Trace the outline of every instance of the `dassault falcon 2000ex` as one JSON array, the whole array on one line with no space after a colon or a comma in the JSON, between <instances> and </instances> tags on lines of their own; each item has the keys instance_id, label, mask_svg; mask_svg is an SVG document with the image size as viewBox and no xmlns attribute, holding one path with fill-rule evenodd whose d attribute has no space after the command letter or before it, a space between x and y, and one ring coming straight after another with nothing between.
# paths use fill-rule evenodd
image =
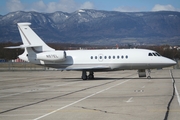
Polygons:
<instances>
[{"instance_id":1,"label":"dassault falcon 2000ex","mask_svg":"<svg viewBox=\"0 0 180 120\"><path fill-rule=\"evenodd\" d=\"M102 71L129 70L137 69L139 77L146 77L146 69L148 70L157 68L161 68L171 66L176 64L176 62L172 60L162 56L156 52L151 50L143 49L117 49L95 50L56 50L50 47L46 44L43 41L30 27L31 23L18 23L18 27L23 44L19 46L6 47L10 49L18 48L22 48L24 49L24 53L23 54L18 56L22 60L36 64L54 68L56 68L63 71L64 70L73 70L82 71L82 79L84 80L89 79L93 79L94 77L94 72ZM88 76L87 72L89 72Z\"/></svg>"}]
</instances>

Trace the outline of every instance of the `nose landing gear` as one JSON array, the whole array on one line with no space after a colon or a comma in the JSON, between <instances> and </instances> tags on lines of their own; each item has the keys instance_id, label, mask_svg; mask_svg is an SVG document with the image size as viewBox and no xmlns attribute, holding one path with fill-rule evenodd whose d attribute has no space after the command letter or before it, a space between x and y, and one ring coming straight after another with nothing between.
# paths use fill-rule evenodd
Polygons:
<instances>
[{"instance_id":1,"label":"nose landing gear","mask_svg":"<svg viewBox=\"0 0 180 120\"><path fill-rule=\"evenodd\" d=\"M150 69L146 70L148 71L148 75L147 78L150 79L151 79L150 73L151 75L151 70Z\"/></svg>"},{"instance_id":2,"label":"nose landing gear","mask_svg":"<svg viewBox=\"0 0 180 120\"><path fill-rule=\"evenodd\" d=\"M145 69L139 69L138 72L139 77L146 77L146 71ZM150 79L151 79L150 73L151 75L151 70L149 68L147 71L148 72L147 75L148 73L147 78Z\"/></svg>"}]
</instances>

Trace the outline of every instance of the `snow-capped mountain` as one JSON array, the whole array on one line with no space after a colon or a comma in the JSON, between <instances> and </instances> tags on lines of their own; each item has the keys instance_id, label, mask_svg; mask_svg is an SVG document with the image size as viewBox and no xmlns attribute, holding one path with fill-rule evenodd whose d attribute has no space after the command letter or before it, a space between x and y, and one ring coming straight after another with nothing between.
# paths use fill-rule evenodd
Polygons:
<instances>
[{"instance_id":1,"label":"snow-capped mountain","mask_svg":"<svg viewBox=\"0 0 180 120\"><path fill-rule=\"evenodd\" d=\"M8 41L17 42L22 42L17 28L17 22L32 22L31 28L46 42L63 42L72 43L95 44L120 44L124 43L131 44L135 43L166 44L175 44L179 43L180 37L180 12L172 12L168 11L156 12L134 12L130 13L124 12L106 11L94 10L90 10L82 9L84 10L79 10L72 13L67 13L59 11L52 13L25 12L23 11L13 12L6 15L0 15L0 42Z\"/></svg>"}]
</instances>

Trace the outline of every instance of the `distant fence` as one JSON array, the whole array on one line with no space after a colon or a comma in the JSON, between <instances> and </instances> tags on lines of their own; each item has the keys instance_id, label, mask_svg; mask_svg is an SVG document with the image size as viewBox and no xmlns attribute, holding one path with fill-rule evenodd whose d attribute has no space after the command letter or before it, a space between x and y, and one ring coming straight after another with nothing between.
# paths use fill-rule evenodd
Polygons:
<instances>
[{"instance_id":1,"label":"distant fence","mask_svg":"<svg viewBox=\"0 0 180 120\"><path fill-rule=\"evenodd\" d=\"M44 66L36 65L31 63L25 62L16 62L10 61L8 62L0 62L0 71L38 71L53 70L57 70L57 69L45 67ZM178 64L174 66L173 65L173 69L179 69L180 67L180 60L177 61Z\"/></svg>"},{"instance_id":2,"label":"distant fence","mask_svg":"<svg viewBox=\"0 0 180 120\"><path fill-rule=\"evenodd\" d=\"M53 70L57 70L55 69L46 67L38 65L32 64L33 63L21 62L13 62L9 61L11 62L1 62L0 65L0 71L38 71Z\"/></svg>"}]
</instances>

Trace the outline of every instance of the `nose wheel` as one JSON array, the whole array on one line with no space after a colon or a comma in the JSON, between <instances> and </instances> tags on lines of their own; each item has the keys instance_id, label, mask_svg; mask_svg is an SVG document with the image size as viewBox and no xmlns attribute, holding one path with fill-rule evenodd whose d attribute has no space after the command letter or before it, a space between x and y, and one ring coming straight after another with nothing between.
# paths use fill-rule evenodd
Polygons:
<instances>
[{"instance_id":1,"label":"nose wheel","mask_svg":"<svg viewBox=\"0 0 180 120\"><path fill-rule=\"evenodd\" d=\"M147 78L150 79L151 79L150 73L151 75L151 70L149 69L147 70L148 74Z\"/></svg>"}]
</instances>

